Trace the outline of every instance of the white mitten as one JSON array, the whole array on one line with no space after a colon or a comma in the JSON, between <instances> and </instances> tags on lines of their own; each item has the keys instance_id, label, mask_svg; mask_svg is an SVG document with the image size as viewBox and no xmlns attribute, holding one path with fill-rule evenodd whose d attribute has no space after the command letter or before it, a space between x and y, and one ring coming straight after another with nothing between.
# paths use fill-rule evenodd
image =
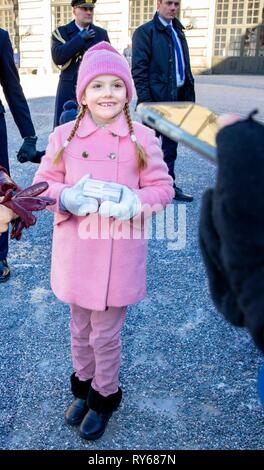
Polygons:
<instances>
[{"instance_id":1,"label":"white mitten","mask_svg":"<svg viewBox=\"0 0 264 470\"><path fill-rule=\"evenodd\" d=\"M132 218L140 212L141 208L141 202L137 194L125 186L122 186L122 195L121 199L119 203L115 203L111 201L104 201L101 205L99 209L99 214L104 217L114 217L120 220L126 221Z\"/></svg>"},{"instance_id":2,"label":"white mitten","mask_svg":"<svg viewBox=\"0 0 264 470\"><path fill-rule=\"evenodd\" d=\"M60 196L60 206L62 209L67 211L74 215L79 216L84 216L90 213L94 213L98 211L98 201L94 198L83 195L83 188L85 184L90 177L90 175L86 175L80 179L75 185L69 188L65 188L62 192Z\"/></svg>"}]
</instances>

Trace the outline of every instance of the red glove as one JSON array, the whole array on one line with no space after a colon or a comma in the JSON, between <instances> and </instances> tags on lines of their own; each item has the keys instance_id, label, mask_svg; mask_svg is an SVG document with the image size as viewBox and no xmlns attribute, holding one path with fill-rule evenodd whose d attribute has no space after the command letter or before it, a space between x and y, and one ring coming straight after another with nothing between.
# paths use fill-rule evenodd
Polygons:
<instances>
[{"instance_id":1,"label":"red glove","mask_svg":"<svg viewBox=\"0 0 264 470\"><path fill-rule=\"evenodd\" d=\"M24 228L28 228L36 223L36 218L32 213L32 211L39 211L45 209L47 205L52 205L56 202L54 199L47 197L39 197L40 194L47 190L48 186L48 182L41 182L31 186L23 190L11 179L4 167L0 166L0 197L4 197L1 204L7 207L16 213L19 217L12 221L11 239L20 239Z\"/></svg>"}]
</instances>

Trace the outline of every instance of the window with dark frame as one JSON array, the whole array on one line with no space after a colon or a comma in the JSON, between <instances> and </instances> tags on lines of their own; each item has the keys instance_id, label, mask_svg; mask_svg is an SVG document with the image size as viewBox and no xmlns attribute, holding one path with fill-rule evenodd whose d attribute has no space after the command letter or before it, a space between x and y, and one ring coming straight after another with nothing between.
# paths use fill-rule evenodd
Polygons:
<instances>
[{"instance_id":1,"label":"window with dark frame","mask_svg":"<svg viewBox=\"0 0 264 470\"><path fill-rule=\"evenodd\" d=\"M263 37L264 33L263 30L264 26L260 26L263 22L264 0L216 0L214 50L214 57L238 57L245 56L252 57L264 55Z\"/></svg>"}]
</instances>

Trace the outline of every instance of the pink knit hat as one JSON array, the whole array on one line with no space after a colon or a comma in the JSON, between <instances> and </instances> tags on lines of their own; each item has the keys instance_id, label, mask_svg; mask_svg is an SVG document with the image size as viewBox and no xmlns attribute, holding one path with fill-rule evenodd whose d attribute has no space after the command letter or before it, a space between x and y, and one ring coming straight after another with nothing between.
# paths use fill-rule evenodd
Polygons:
<instances>
[{"instance_id":1,"label":"pink knit hat","mask_svg":"<svg viewBox=\"0 0 264 470\"><path fill-rule=\"evenodd\" d=\"M99 75L104 75L106 74L118 76L124 81L127 91L127 96L129 103L131 100L133 87L132 82L132 78L129 66L125 58L118 53L108 42L102 41L89 49L84 55L79 69L77 82L76 93L78 103L80 104L87 86L93 79Z\"/></svg>"}]
</instances>

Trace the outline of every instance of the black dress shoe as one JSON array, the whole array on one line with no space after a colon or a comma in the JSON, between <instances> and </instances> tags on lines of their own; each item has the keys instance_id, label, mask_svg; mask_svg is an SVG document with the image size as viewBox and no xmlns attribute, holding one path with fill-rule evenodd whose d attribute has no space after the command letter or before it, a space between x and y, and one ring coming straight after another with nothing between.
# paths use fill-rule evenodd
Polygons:
<instances>
[{"instance_id":1,"label":"black dress shoe","mask_svg":"<svg viewBox=\"0 0 264 470\"><path fill-rule=\"evenodd\" d=\"M80 424L87 413L88 410L87 399L76 398L75 399L70 405L67 409L65 413L65 423L70 426L74 426Z\"/></svg>"},{"instance_id":2,"label":"black dress shoe","mask_svg":"<svg viewBox=\"0 0 264 470\"><path fill-rule=\"evenodd\" d=\"M1 260L0 261L0 282L4 282L7 281L10 275L10 269L7 263L7 260L5 259Z\"/></svg>"},{"instance_id":3,"label":"black dress shoe","mask_svg":"<svg viewBox=\"0 0 264 470\"><path fill-rule=\"evenodd\" d=\"M112 415L112 412L104 413L99 413L91 409L90 408L88 412L82 422L80 428L80 436L87 440L95 440L99 438L104 434L107 424L109 420Z\"/></svg>"},{"instance_id":4,"label":"black dress shoe","mask_svg":"<svg viewBox=\"0 0 264 470\"><path fill-rule=\"evenodd\" d=\"M189 194L183 193L183 192L180 187L174 186L175 194L174 199L179 201L186 202L192 202L194 197Z\"/></svg>"}]
</instances>

